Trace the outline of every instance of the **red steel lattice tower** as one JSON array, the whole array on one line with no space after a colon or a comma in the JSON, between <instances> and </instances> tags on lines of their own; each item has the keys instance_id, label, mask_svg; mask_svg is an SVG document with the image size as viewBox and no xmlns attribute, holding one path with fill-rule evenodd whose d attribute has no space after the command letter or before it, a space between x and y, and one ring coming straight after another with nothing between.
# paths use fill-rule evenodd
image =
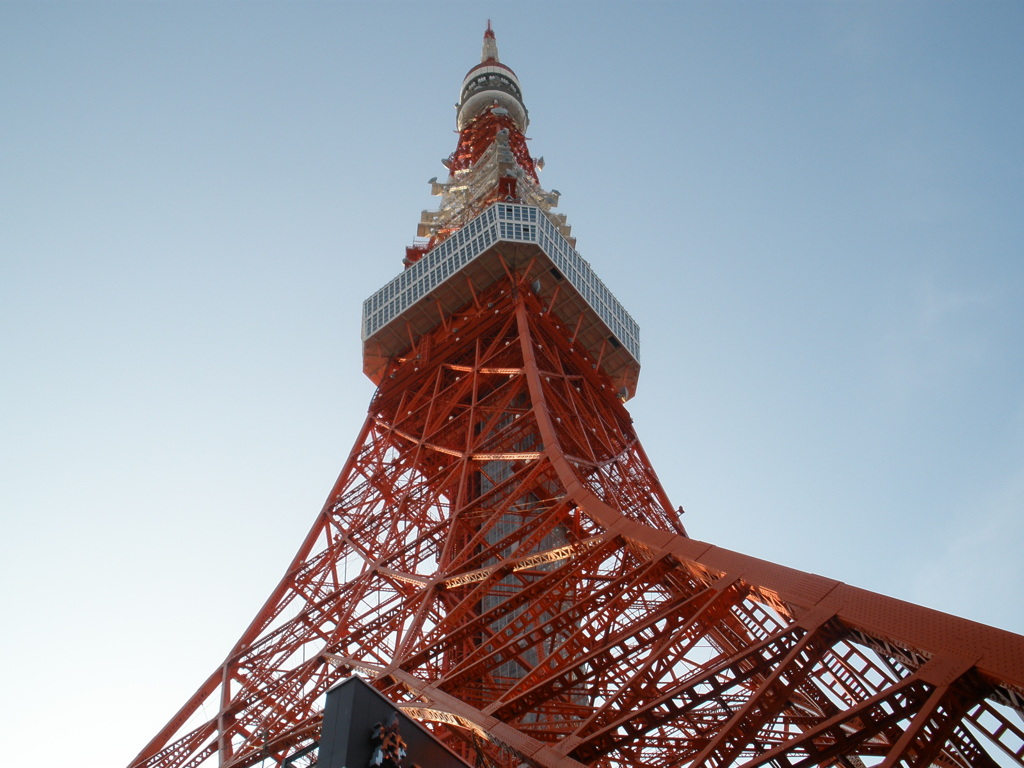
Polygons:
<instances>
[{"instance_id":1,"label":"red steel lattice tower","mask_svg":"<svg viewBox=\"0 0 1024 768\"><path fill-rule=\"evenodd\" d=\"M362 430L323 509L277 588L219 667L132 762L132 767L302 765L315 762L324 693L339 680L357 673L478 766L935 766L966 768L1024 765L1024 638L690 539L641 447L623 403L634 394L639 370L638 327L577 252L554 194L542 189L524 135L529 121L517 77L500 59L489 24L480 60L463 81L458 113L459 138L445 182L432 181L440 210L422 215L419 244L407 250L404 271L366 301L363 310L364 371L378 385Z\"/></svg>"}]
</instances>

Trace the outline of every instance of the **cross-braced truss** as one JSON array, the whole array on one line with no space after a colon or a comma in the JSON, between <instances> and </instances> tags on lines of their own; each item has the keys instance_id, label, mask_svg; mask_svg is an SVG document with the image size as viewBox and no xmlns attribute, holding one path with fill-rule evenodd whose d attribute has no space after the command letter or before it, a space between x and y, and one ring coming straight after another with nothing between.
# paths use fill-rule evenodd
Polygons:
<instances>
[{"instance_id":1,"label":"cross-braced truss","mask_svg":"<svg viewBox=\"0 0 1024 768\"><path fill-rule=\"evenodd\" d=\"M530 276L512 274L422 338L386 373L352 453L319 516L279 586L221 666L133 763L133 767L280 764L318 739L323 693L343 677L359 673L479 766L939 766L954 768L1024 765L1024 638L688 539L632 429L630 418L600 368L529 289Z\"/></svg>"}]
</instances>

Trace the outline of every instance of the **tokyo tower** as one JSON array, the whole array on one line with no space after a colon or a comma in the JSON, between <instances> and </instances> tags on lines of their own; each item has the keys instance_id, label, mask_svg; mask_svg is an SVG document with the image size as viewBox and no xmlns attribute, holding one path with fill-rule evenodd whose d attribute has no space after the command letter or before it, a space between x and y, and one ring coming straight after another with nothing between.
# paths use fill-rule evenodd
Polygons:
<instances>
[{"instance_id":1,"label":"tokyo tower","mask_svg":"<svg viewBox=\"0 0 1024 768\"><path fill-rule=\"evenodd\" d=\"M499 58L495 35L488 24L480 62L463 79L457 114L458 141L444 181L431 180L439 209L424 213L400 274L364 301L362 318L364 371L377 386L362 429L336 483L280 583L219 666L131 763L132 768L315 764L326 691L340 681L357 674L475 766L568 768L578 766L844 766L979 768L1024 764L1024 637L690 539L642 448L624 405L636 392L639 370L639 327L578 253L555 192L543 190L525 136L529 122L519 80Z\"/></svg>"}]
</instances>

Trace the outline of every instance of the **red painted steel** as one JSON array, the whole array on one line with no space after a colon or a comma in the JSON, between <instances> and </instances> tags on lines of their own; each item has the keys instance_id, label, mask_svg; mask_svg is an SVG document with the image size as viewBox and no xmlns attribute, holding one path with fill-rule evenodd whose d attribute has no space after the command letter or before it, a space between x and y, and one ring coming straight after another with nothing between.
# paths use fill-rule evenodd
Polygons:
<instances>
[{"instance_id":1,"label":"red painted steel","mask_svg":"<svg viewBox=\"0 0 1024 768\"><path fill-rule=\"evenodd\" d=\"M945 766L952 768L1024 764L1024 638L690 539L657 478L611 381L573 341L574 331L535 295L531 261L500 280L388 363L360 434L323 509L277 588L224 661L134 761L132 767L279 765L317 739L325 690L347 675L361 674L478 766Z\"/></svg>"}]
</instances>

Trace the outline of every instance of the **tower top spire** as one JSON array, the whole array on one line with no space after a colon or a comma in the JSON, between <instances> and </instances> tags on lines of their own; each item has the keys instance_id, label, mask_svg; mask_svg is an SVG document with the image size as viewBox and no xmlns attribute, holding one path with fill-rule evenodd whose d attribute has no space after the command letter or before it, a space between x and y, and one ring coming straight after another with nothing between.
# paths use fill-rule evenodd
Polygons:
<instances>
[{"instance_id":1,"label":"tower top spire","mask_svg":"<svg viewBox=\"0 0 1024 768\"><path fill-rule=\"evenodd\" d=\"M528 125L528 118L517 76L511 68L500 62L495 34L489 20L484 34L481 58L481 62L470 69L463 81L457 115L457 127L460 132L477 116L496 105L508 111L521 132L525 132Z\"/></svg>"},{"instance_id":2,"label":"tower top spire","mask_svg":"<svg viewBox=\"0 0 1024 768\"><path fill-rule=\"evenodd\" d=\"M547 192L540 187L538 172L543 166L543 158L534 159L529 151L525 134L529 121L518 78L509 66L499 61L495 34L489 19L484 33L481 62L472 66L463 79L456 117L459 139L455 152L442 161L449 172L448 182L438 182L436 177L430 180L432 194L441 197L440 211L423 211L416 237L427 238L427 243L414 245L406 249L405 265L411 265L494 202L517 202L538 207L546 213L558 203L557 191ZM569 237L568 225L560 226L565 237Z\"/></svg>"},{"instance_id":3,"label":"tower top spire","mask_svg":"<svg viewBox=\"0 0 1024 768\"><path fill-rule=\"evenodd\" d=\"M484 33L482 52L481 59L481 63L485 63L489 61L498 62L499 60L498 51L495 34L491 26L491 22L489 19L487 23L487 28Z\"/></svg>"}]
</instances>

